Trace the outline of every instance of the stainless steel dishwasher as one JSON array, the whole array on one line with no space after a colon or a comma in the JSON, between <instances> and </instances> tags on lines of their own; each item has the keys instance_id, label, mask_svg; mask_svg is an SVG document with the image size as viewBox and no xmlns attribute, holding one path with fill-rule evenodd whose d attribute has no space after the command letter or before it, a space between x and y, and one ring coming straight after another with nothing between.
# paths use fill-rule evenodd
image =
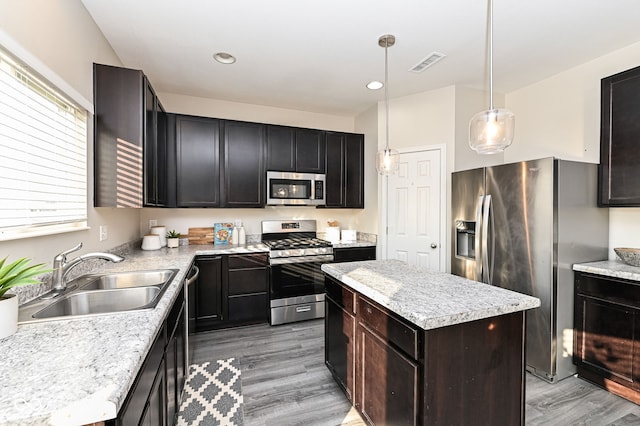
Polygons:
<instances>
[{"instance_id":1,"label":"stainless steel dishwasher","mask_svg":"<svg viewBox=\"0 0 640 426\"><path fill-rule=\"evenodd\" d=\"M186 302L185 306L186 312L186 320L185 324L186 328L186 337L185 341L186 347L186 363L187 369L186 374L188 374L188 369L193 358L194 345L192 342L191 336L195 333L195 315L196 293L193 284L197 282L199 274L199 269L194 263L191 267L185 279L185 298Z\"/></svg>"}]
</instances>

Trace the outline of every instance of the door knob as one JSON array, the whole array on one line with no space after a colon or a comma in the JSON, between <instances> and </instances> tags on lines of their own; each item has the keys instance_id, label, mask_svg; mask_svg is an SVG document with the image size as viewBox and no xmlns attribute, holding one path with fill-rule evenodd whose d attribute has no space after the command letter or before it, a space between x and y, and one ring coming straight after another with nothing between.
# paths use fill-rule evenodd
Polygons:
<instances>
[{"instance_id":1,"label":"door knob","mask_svg":"<svg viewBox=\"0 0 640 426\"><path fill-rule=\"evenodd\" d=\"M434 243L430 243L432 244L430 245L432 249L434 249L438 247L437 243L433 242Z\"/></svg>"}]
</instances>

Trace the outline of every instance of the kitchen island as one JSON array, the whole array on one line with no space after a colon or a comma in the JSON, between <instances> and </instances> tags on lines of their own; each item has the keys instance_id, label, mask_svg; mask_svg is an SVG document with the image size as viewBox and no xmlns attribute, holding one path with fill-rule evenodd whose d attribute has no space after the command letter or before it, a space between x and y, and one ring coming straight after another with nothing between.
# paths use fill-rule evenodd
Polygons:
<instances>
[{"instance_id":1,"label":"kitchen island","mask_svg":"<svg viewBox=\"0 0 640 426\"><path fill-rule=\"evenodd\" d=\"M371 424L481 424L485 425L524 424L524 333L525 311L539 306L540 299L447 274L434 272L410 266L396 259L323 265L327 297L325 324L325 362L345 394L366 421Z\"/></svg>"}]
</instances>

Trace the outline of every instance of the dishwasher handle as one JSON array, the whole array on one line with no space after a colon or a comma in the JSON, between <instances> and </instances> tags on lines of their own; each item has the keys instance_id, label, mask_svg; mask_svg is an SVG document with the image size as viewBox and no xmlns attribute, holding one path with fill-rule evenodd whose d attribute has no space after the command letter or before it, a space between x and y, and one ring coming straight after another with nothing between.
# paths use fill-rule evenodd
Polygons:
<instances>
[{"instance_id":1,"label":"dishwasher handle","mask_svg":"<svg viewBox=\"0 0 640 426\"><path fill-rule=\"evenodd\" d=\"M194 265L193 265L189 272L189 275L186 280L186 285L189 286L195 282L198 278L199 274L199 270L198 266Z\"/></svg>"}]
</instances>

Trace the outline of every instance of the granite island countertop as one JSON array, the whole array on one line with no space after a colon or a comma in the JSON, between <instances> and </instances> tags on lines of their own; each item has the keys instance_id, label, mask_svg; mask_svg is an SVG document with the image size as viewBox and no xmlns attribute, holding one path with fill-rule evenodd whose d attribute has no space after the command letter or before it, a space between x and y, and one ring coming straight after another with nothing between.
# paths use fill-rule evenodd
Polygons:
<instances>
[{"instance_id":1,"label":"granite island countertop","mask_svg":"<svg viewBox=\"0 0 640 426\"><path fill-rule=\"evenodd\" d=\"M125 312L78 318L69 317L51 321L20 324L17 333L0 341L0 425L81 425L115 418L124 401L163 322L178 295L188 269L196 255L205 255L268 252L268 248L260 243L241 246L198 245L152 251L135 250L125 256L125 261L116 264L108 262L91 273L116 272L165 268L180 269L156 307L145 311Z\"/></svg>"},{"instance_id":2,"label":"granite island countertop","mask_svg":"<svg viewBox=\"0 0 640 426\"><path fill-rule=\"evenodd\" d=\"M399 260L377 260L323 265L322 271L365 296L423 329L427 330L540 307L540 299L530 296L445 273L434 272L409 265Z\"/></svg>"},{"instance_id":3,"label":"granite island countertop","mask_svg":"<svg viewBox=\"0 0 640 426\"><path fill-rule=\"evenodd\" d=\"M574 264L573 266L573 270L611 277L625 279L640 282L640 267L631 266L619 260L607 260L602 261Z\"/></svg>"}]
</instances>

